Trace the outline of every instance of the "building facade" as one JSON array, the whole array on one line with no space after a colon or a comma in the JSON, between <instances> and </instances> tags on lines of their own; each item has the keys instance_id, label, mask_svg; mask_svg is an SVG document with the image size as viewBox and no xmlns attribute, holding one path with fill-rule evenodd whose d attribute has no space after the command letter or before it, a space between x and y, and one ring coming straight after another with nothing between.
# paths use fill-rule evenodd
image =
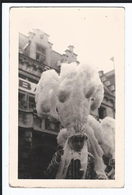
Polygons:
<instances>
[{"instance_id":1,"label":"building facade","mask_svg":"<svg viewBox=\"0 0 132 195\"><path fill-rule=\"evenodd\" d=\"M19 82L18 101L19 105L18 116L18 132L18 179L27 179L31 178L36 179L43 179L43 171L47 166L50 160L56 149L57 145L56 141L56 137L61 127L61 125L58 121L52 122L48 118L42 119L37 116L35 106L35 94L36 86L41 76L42 72L50 69L54 69L59 75L60 69L60 63L65 62L75 62L79 63L77 60L77 54L74 53L74 46L71 45L66 49L64 54L60 54L52 49L53 44L49 40L49 35L35 28L32 32L29 32L28 36L19 33L19 70L19 77L18 75ZM104 85L104 98L100 108L91 113L97 120L102 119L106 116L111 116L109 117L115 118L115 81L113 84L114 76L114 71L110 74L105 74L100 70L99 75ZM108 79L113 77L113 79Z\"/></svg>"}]
</instances>

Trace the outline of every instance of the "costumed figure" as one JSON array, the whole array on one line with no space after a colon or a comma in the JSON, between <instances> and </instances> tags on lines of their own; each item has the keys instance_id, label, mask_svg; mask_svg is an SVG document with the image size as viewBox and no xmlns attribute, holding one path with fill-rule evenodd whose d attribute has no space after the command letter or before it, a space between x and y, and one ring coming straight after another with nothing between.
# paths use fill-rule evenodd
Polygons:
<instances>
[{"instance_id":1,"label":"costumed figure","mask_svg":"<svg viewBox=\"0 0 132 195\"><path fill-rule=\"evenodd\" d=\"M98 143L101 147L103 151L103 159L104 163L106 166L105 170L106 174L108 177L108 179L115 179L115 119L114 119L110 117L106 117L99 122L92 116L90 114L88 117L88 122L91 127L94 131L94 134L98 141ZM89 144L89 150L92 154L93 153L92 149Z\"/></svg>"},{"instance_id":2,"label":"costumed figure","mask_svg":"<svg viewBox=\"0 0 132 195\"><path fill-rule=\"evenodd\" d=\"M98 128L93 128L91 124L94 119L89 120L91 116L89 114L91 110L97 109L100 105L103 99L104 93L103 85L100 79L97 71L86 64L78 65L75 63L66 64L61 64L61 71L59 76L54 70L49 70L43 73L37 87L36 94L36 106L37 112L40 117L44 117L48 115L52 118L59 120L64 129L60 130L57 139L59 147L57 151L53 157L45 173L45 178L68 179L107 179L107 176L105 172L106 167L103 161L103 157L104 151L102 146L107 145L107 149L109 150L109 147L104 140L104 136L98 123L97 124Z\"/></svg>"}]
</instances>

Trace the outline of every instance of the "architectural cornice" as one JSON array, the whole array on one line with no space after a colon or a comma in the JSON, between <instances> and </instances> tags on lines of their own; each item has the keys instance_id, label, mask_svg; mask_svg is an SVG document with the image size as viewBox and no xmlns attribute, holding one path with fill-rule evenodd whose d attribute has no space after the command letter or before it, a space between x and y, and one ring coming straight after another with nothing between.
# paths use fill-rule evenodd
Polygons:
<instances>
[{"instance_id":1,"label":"architectural cornice","mask_svg":"<svg viewBox=\"0 0 132 195\"><path fill-rule=\"evenodd\" d=\"M31 74L32 75L40 78L42 72L50 69L54 69L59 75L59 71L56 69L45 64L43 64L29 57L24 55L25 54L19 53L19 62L25 63L29 66L32 66L36 68L36 69L40 69L41 73L38 73L38 74L35 72L30 71L21 69L22 68L19 68L20 70L26 72L24 73L28 73L28 75Z\"/></svg>"},{"instance_id":2,"label":"architectural cornice","mask_svg":"<svg viewBox=\"0 0 132 195\"><path fill-rule=\"evenodd\" d=\"M21 53L19 53L19 60L27 63L30 65L37 66L40 68L44 69L45 66L49 66L45 64L43 64L29 57L28 56Z\"/></svg>"},{"instance_id":3,"label":"architectural cornice","mask_svg":"<svg viewBox=\"0 0 132 195\"><path fill-rule=\"evenodd\" d=\"M108 93L104 92L104 98L107 97L109 99L113 100L115 103L115 96L113 96Z\"/></svg>"},{"instance_id":4,"label":"architectural cornice","mask_svg":"<svg viewBox=\"0 0 132 195\"><path fill-rule=\"evenodd\" d=\"M37 75L32 73L33 72L29 72L19 69L19 74L21 74L25 76L33 79L37 81L39 81L40 77L40 76Z\"/></svg>"}]
</instances>

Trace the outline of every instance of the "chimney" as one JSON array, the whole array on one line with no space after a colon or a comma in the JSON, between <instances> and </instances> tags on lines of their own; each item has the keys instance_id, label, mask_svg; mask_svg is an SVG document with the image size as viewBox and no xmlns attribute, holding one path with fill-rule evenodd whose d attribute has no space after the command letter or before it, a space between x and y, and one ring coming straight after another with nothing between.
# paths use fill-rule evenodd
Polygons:
<instances>
[{"instance_id":1,"label":"chimney","mask_svg":"<svg viewBox=\"0 0 132 195\"><path fill-rule=\"evenodd\" d=\"M68 45L69 50L73 53L74 46L70 45L69 47Z\"/></svg>"}]
</instances>

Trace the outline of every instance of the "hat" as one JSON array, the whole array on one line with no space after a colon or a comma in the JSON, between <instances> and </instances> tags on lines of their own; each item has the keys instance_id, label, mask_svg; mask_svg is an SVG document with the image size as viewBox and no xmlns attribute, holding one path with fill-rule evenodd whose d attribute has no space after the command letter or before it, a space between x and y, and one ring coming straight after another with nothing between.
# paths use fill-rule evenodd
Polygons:
<instances>
[{"instance_id":1,"label":"hat","mask_svg":"<svg viewBox=\"0 0 132 195\"><path fill-rule=\"evenodd\" d=\"M88 139L88 135L87 134L84 130L78 131L76 130L72 127L67 129L65 128L60 130L60 131L57 137L57 141L58 145L62 146L63 147L64 147L66 140L69 139L73 138L77 136L78 137L84 137L86 141Z\"/></svg>"}]
</instances>

